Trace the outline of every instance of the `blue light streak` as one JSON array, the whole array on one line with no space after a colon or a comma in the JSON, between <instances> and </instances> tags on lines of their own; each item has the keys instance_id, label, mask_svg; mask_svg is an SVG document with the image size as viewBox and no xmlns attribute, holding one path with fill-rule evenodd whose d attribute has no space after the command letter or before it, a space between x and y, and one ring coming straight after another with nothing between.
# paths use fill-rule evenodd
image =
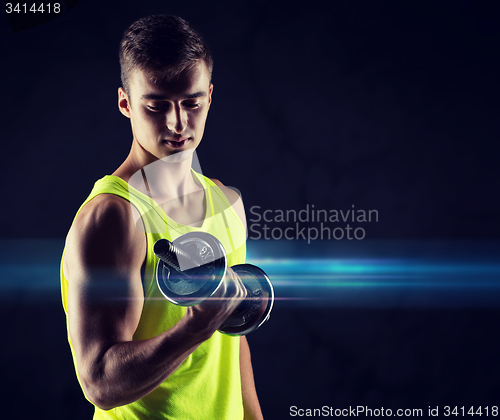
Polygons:
<instances>
[{"instance_id":1,"label":"blue light streak","mask_svg":"<svg viewBox=\"0 0 500 420\"><path fill-rule=\"evenodd\" d=\"M495 244L482 254L475 253L473 244L467 243L459 252L453 247L443 247L445 251L427 256L412 257L410 252L401 252L399 248L384 242L383 257L378 256L376 252L359 251L359 257L345 256L340 252L338 257L293 258L293 252L280 258L259 254L265 248L249 241L248 262L259 266L268 274L274 286L277 302L293 305L362 306L392 306L429 307L500 306L500 264L495 256L499 245ZM28 294L34 297L59 299L59 265L64 241L56 240L18 240L12 241L0 240L0 294L3 298Z\"/></svg>"}]
</instances>

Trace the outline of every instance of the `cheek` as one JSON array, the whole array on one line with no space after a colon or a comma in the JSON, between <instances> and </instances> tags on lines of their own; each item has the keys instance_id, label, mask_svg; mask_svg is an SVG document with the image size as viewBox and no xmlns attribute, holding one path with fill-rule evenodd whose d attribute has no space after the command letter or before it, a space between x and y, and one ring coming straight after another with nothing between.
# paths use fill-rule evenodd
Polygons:
<instances>
[{"instance_id":1,"label":"cheek","mask_svg":"<svg viewBox=\"0 0 500 420\"><path fill-rule=\"evenodd\" d=\"M201 132L204 130L205 124L207 117L208 112L207 111L203 111L192 115L190 119L190 124L192 128L199 132L200 130Z\"/></svg>"},{"instance_id":2,"label":"cheek","mask_svg":"<svg viewBox=\"0 0 500 420\"><path fill-rule=\"evenodd\" d=\"M161 117L156 115L151 115L147 113L143 113L140 115L136 116L135 121L135 127L143 132L149 132L149 133L161 131L163 128L163 121Z\"/></svg>"}]
</instances>

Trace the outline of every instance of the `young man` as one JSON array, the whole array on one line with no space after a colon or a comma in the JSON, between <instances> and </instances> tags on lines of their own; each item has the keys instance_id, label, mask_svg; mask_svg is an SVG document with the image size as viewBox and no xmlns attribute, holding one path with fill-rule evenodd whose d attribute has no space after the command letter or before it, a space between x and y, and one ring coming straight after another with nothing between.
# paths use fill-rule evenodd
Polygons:
<instances>
[{"instance_id":1,"label":"young man","mask_svg":"<svg viewBox=\"0 0 500 420\"><path fill-rule=\"evenodd\" d=\"M159 292L155 279L154 242L160 238L174 239L184 233L195 230L206 231L218 237L228 253L228 266L244 263L246 231L243 206L235 192L191 170L193 154L201 140L213 92L211 81L212 61L209 51L196 32L181 18L165 15L142 18L127 29L120 45L120 59L123 86L119 90L118 108L131 121L133 140L130 154L114 173L99 180L79 211L68 234L61 269L63 303L67 316L69 339L79 381L86 396L95 406L95 419L252 419L262 419L254 384L247 338L227 336L217 331L245 295L245 289L237 275L229 269L216 296L224 299L210 300L188 308L172 305Z\"/></svg>"}]
</instances>

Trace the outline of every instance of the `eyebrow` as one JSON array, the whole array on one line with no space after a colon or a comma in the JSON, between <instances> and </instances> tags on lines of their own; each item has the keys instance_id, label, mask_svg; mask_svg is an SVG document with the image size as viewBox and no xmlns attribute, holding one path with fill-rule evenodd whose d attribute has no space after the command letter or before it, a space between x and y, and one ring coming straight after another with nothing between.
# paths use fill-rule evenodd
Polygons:
<instances>
[{"instance_id":1,"label":"eyebrow","mask_svg":"<svg viewBox=\"0 0 500 420\"><path fill-rule=\"evenodd\" d=\"M168 100L168 98L162 95L155 94L149 93L151 94L145 94L141 96L141 99L154 100ZM184 99L192 99L206 96L208 94L207 93L203 91L199 91L185 96Z\"/></svg>"}]
</instances>

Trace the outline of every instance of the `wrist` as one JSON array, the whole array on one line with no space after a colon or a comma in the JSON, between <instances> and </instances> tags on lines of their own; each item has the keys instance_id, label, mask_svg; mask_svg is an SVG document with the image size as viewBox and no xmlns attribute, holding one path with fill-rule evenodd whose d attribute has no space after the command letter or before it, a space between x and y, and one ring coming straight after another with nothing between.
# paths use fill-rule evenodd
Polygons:
<instances>
[{"instance_id":1,"label":"wrist","mask_svg":"<svg viewBox=\"0 0 500 420\"><path fill-rule=\"evenodd\" d=\"M185 315L181 320L179 325L183 330L185 332L188 339L193 341L196 346L209 339L219 327L218 325L214 325L213 319L209 319L199 313L192 307L188 307Z\"/></svg>"}]
</instances>

